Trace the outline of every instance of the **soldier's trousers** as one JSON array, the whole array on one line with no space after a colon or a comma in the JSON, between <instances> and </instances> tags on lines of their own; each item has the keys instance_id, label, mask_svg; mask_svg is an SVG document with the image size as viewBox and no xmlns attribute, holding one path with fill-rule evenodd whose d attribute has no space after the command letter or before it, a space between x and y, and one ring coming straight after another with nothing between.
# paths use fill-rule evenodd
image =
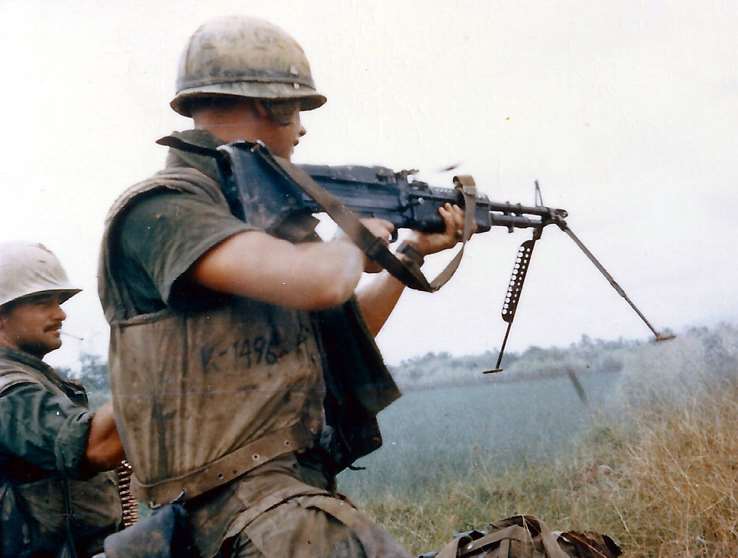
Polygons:
<instances>
[{"instance_id":1,"label":"soldier's trousers","mask_svg":"<svg viewBox=\"0 0 738 558\"><path fill-rule=\"evenodd\" d=\"M325 495L311 495L292 498L261 514L230 541L231 548L227 558L413 558L391 536L345 500Z\"/></svg>"}]
</instances>

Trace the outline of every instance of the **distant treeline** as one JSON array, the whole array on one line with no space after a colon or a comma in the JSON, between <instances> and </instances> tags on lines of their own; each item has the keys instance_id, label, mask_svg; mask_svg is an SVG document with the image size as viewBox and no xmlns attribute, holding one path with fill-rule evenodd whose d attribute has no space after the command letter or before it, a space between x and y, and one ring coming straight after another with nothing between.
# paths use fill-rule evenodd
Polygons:
<instances>
[{"instance_id":1,"label":"distant treeline","mask_svg":"<svg viewBox=\"0 0 738 558\"><path fill-rule=\"evenodd\" d=\"M493 369L497 359L497 350L476 355L454 356L446 352L437 353L429 352L424 355L405 360L392 368L393 375L400 386L405 389L420 389L448 385L459 385L495 381L504 382L533 380L567 374L571 371L578 373L619 373L626 369L641 369L640 363L654 353L671 355L689 354L688 360L703 364L699 368L717 371L738 369L738 325L723 323L713 327L692 327L680 332L675 340L660 343L657 350L653 342L627 339L610 340L594 339L584 334L579 341L566 348L532 346L521 352L507 352L502 361L503 374L482 374L487 370Z\"/></svg>"},{"instance_id":2,"label":"distant treeline","mask_svg":"<svg viewBox=\"0 0 738 558\"><path fill-rule=\"evenodd\" d=\"M706 369L718 373L724 370L738 370L738 325L723 323L713 327L691 327L678 334L677 339L659 344L655 348L653 342L627 339L609 340L593 339L586 335L566 348L532 346L521 352L507 352L501 365L505 372L498 374L483 374L484 370L493 369L497 358L497 350L475 355L454 356L446 352L436 353L432 352L405 360L390 369L402 389L423 389L441 386L460 385L494 381L504 382L533 380L566 374L570 371L577 373L618 373L627 368L632 374L650 359L652 371L654 359L663 362L673 358L672 368ZM109 396L109 384L106 362L99 355L82 353L78 370L63 369L62 372L82 382L91 394L91 403L93 407Z\"/></svg>"}]
</instances>

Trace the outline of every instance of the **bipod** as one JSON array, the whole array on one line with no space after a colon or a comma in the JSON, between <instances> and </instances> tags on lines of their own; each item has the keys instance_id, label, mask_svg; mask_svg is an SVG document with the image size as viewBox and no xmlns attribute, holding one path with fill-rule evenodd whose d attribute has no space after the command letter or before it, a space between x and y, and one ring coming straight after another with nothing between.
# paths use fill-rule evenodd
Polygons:
<instances>
[{"instance_id":1,"label":"bipod","mask_svg":"<svg viewBox=\"0 0 738 558\"><path fill-rule=\"evenodd\" d=\"M522 291L523 286L529 267L535 245L542 235L543 226L534 229L532 238L522 243L519 248L511 275L501 313L501 317L508 324L506 330L496 364L494 369L487 370L483 371L484 374L495 373L503 371L500 366Z\"/></svg>"},{"instance_id":2,"label":"bipod","mask_svg":"<svg viewBox=\"0 0 738 558\"><path fill-rule=\"evenodd\" d=\"M656 342L660 342L670 340L676 337L674 334L661 334L654 328L644 315L628 296L622 288L598 260L573 232L568 226L565 221L562 220L556 223L562 231L568 235L602 274L616 291L631 307L651 331L654 335Z\"/></svg>"},{"instance_id":3,"label":"bipod","mask_svg":"<svg viewBox=\"0 0 738 558\"><path fill-rule=\"evenodd\" d=\"M524 282L530 263L535 244L541 237L543 228L550 224L555 224L572 239L575 243L603 275L620 296L627 302L654 335L656 343L676 338L675 334L665 334L659 333L611 275L591 252L571 230L562 216L553 213L543 219L540 225L535 228L532 239L522 243L519 249L510 279L501 314L502 319L508 324L506 330L495 367L495 368L483 371L484 374L502 372L501 364L504 353L521 294ZM534 198L536 207L543 207L543 200L539 184L536 179Z\"/></svg>"}]
</instances>

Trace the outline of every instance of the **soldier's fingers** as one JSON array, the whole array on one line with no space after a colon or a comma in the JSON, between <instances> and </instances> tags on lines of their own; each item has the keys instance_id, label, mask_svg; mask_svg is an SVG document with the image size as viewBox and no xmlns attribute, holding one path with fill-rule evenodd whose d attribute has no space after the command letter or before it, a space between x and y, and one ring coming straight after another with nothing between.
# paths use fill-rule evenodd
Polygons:
<instances>
[{"instance_id":1,"label":"soldier's fingers","mask_svg":"<svg viewBox=\"0 0 738 558\"><path fill-rule=\"evenodd\" d=\"M455 236L455 232L458 228L458 223L456 218L454 214L453 207L447 203L440 207L439 208L439 213L443 220L445 227L445 233L451 236ZM462 217L461 224L463 228L463 215Z\"/></svg>"},{"instance_id":2,"label":"soldier's fingers","mask_svg":"<svg viewBox=\"0 0 738 558\"><path fill-rule=\"evenodd\" d=\"M390 222L383 219L369 218L360 220L375 236L385 238L390 238L395 229L394 225Z\"/></svg>"},{"instance_id":3,"label":"soldier's fingers","mask_svg":"<svg viewBox=\"0 0 738 558\"><path fill-rule=\"evenodd\" d=\"M453 205L451 208L451 212L455 221L463 224L464 218L464 211L462 208L457 205Z\"/></svg>"},{"instance_id":4,"label":"soldier's fingers","mask_svg":"<svg viewBox=\"0 0 738 558\"><path fill-rule=\"evenodd\" d=\"M458 205L454 205L452 208L454 219L459 227L463 230L465 221L465 217L464 210L460 207ZM472 233L476 232L477 227L474 221L472 229Z\"/></svg>"}]
</instances>

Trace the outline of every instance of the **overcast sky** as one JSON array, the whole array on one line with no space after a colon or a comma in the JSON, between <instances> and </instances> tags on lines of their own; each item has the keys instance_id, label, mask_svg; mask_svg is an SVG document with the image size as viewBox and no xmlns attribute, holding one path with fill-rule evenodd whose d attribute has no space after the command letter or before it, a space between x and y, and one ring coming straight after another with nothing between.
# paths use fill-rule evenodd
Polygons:
<instances>
[{"instance_id":1,"label":"overcast sky","mask_svg":"<svg viewBox=\"0 0 738 558\"><path fill-rule=\"evenodd\" d=\"M460 161L459 173L472 174L482 190L495 200L532 203L532 181L539 179L546 204L569 209L571 228L591 247L653 323L678 330L690 324L708 324L738 317L738 266L734 263L738 173L738 8L734 1L429 1L354 1L268 2L186 1L126 2L0 0L2 79L0 96L5 132L0 140L0 239L40 240L59 255L70 275L86 291L65 305L69 315L65 329L84 338L82 342L65 337L65 348L50 356L53 363L72 364L80 351L106 352L107 330L96 295L96 262L104 215L111 202L126 187L158 170L166 153L152 141L172 130L188 128L190 122L169 110L179 53L192 31L210 17L239 13L267 18L297 37L308 55L318 87L330 99L323 108L303 116L308 133L295 154L296 162L378 164L398 168L419 168L434 185L450 187L451 177L433 171ZM499 346L504 329L499 312L517 247L530 233L496 230L475 238L454 281L437 294L406 293L378 341L389 363L429 351L476 353ZM550 228L537 247L510 341L513 351L531 345L566 345L585 333L596 338L647 337L649 332L565 235Z\"/></svg>"}]
</instances>

